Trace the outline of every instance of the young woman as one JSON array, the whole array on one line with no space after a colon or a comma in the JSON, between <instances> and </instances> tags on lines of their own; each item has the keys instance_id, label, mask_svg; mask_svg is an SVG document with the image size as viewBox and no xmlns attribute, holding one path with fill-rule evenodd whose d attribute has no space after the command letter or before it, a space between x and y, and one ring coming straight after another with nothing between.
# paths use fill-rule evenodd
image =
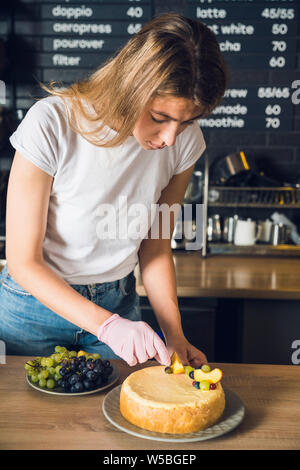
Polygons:
<instances>
[{"instance_id":1,"label":"young woman","mask_svg":"<svg viewBox=\"0 0 300 470\"><path fill-rule=\"evenodd\" d=\"M7 266L2 270L0 293L0 338L5 341L8 354L47 355L52 354L55 344L100 353L103 358L122 358L131 366L155 357L159 363L169 365L171 353L176 350L183 363L195 366L208 361L205 354L189 343L183 333L177 299L175 272L170 244L175 218L170 217L169 237L162 236L162 215L157 213L155 219L159 229L159 237L148 236L153 219L150 209L154 204L181 205L195 163L206 148L197 119L210 113L222 99L226 86L225 66L214 34L203 24L173 13L154 18L109 61L86 80L66 88L50 87L48 96L32 106L10 140L16 151L11 170L7 198L6 245ZM135 289L134 267L139 263L144 287L165 339L165 343L141 318L138 296ZM139 238L131 223L134 209L141 206L145 209ZM127 230L104 232L103 217L107 211L111 214L107 220L123 227L126 218Z\"/></svg>"}]
</instances>

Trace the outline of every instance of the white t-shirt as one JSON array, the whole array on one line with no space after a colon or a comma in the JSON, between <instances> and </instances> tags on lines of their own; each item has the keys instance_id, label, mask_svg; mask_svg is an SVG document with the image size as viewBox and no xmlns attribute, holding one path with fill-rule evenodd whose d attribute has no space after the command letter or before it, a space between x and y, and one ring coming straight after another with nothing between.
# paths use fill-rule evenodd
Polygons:
<instances>
[{"instance_id":1,"label":"white t-shirt","mask_svg":"<svg viewBox=\"0 0 300 470\"><path fill-rule=\"evenodd\" d=\"M173 175L181 173L196 162L206 148L201 130L197 122L189 126L178 136L174 145L158 150L144 150L133 136L128 138L125 143L117 147L105 148L93 145L80 135L70 129L63 101L58 97L50 96L39 101L32 106L10 139L12 146L35 165L53 177L53 182L49 204L48 218L43 248L45 261L50 265L52 269L70 284L84 284L108 282L123 278L134 269L138 262L138 252L141 241L146 236L153 220L153 207L158 201L162 191L168 184ZM143 222L137 227L137 219Z\"/></svg>"}]
</instances>

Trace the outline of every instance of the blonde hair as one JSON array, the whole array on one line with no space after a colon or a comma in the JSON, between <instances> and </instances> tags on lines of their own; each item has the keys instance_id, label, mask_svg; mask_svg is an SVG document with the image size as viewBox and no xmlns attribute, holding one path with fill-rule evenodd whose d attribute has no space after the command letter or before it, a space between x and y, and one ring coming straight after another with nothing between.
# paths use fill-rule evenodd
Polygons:
<instances>
[{"instance_id":1,"label":"blonde hair","mask_svg":"<svg viewBox=\"0 0 300 470\"><path fill-rule=\"evenodd\" d=\"M204 115L211 112L223 98L227 82L226 66L214 33L203 23L185 17L177 13L166 13L150 21L119 51L86 79L73 84L64 89L59 89L53 81L49 87L41 85L48 93L61 97L66 102L71 99L72 106L67 106L69 124L74 131L82 135L90 142L98 146L109 147L121 145L132 133L135 124L144 107L156 96L175 96L190 99L198 106L202 106ZM104 132L108 128L117 126L117 132L112 135Z\"/></svg>"}]
</instances>

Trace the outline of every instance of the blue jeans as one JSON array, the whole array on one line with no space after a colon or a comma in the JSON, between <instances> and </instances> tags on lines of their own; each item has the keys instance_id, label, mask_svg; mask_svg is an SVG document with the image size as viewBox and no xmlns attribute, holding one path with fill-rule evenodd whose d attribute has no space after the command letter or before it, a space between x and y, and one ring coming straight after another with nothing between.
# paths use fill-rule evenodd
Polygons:
<instances>
[{"instance_id":1,"label":"blue jeans","mask_svg":"<svg viewBox=\"0 0 300 470\"><path fill-rule=\"evenodd\" d=\"M53 353L56 345L65 346L69 350L83 350L87 352L100 354L101 358L112 359L119 359L107 345L99 341L95 336L66 320L46 307L14 281L5 265L0 275L0 340L5 342L7 355L47 356ZM136 291L136 279L133 271L120 280L100 284L80 285L71 285L71 287L85 297L101 307L128 319L136 321L141 319L139 297Z\"/></svg>"}]
</instances>

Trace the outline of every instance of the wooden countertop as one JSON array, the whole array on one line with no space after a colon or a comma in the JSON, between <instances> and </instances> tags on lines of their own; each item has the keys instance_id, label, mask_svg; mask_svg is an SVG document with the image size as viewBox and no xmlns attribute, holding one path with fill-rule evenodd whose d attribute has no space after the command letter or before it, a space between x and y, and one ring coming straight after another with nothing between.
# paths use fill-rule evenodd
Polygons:
<instances>
[{"instance_id":1,"label":"wooden countertop","mask_svg":"<svg viewBox=\"0 0 300 470\"><path fill-rule=\"evenodd\" d=\"M176 270L178 293L178 297L217 297L273 299L300 299L300 262L297 258L249 256L211 255L203 259L200 252L175 252L173 256ZM137 292L142 296L146 295L141 279L139 268L135 270L137 281Z\"/></svg>"},{"instance_id":2,"label":"wooden countertop","mask_svg":"<svg viewBox=\"0 0 300 470\"><path fill-rule=\"evenodd\" d=\"M241 449L294 450L300 448L300 369L296 366L273 365L229 364L217 364L224 372L222 383L238 395L243 402L246 410L244 419L238 427L230 432L214 439L189 443L178 443L154 441L133 436L119 430L107 421L102 411L102 401L110 389L90 395L76 397L51 395L34 390L26 383L24 365L28 357L18 356L8 356L5 364L0 365L0 450L36 450L40 449L67 450L118 450L179 450L225 449ZM150 361L145 365L131 368L122 361L112 361L120 370L120 379L113 387L121 384L128 374L142 367L158 364Z\"/></svg>"}]
</instances>

